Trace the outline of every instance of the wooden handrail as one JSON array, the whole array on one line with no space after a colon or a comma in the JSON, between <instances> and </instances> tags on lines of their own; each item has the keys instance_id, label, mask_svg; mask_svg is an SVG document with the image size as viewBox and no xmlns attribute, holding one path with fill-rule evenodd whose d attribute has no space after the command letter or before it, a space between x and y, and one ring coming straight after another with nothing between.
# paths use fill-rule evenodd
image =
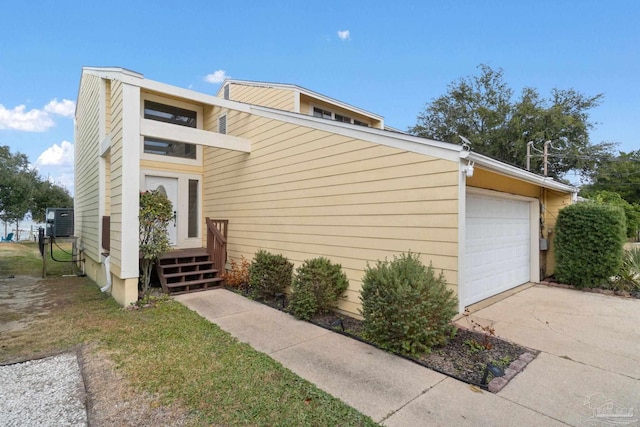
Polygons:
<instances>
[{"instance_id":1,"label":"wooden handrail","mask_svg":"<svg viewBox=\"0 0 640 427\"><path fill-rule=\"evenodd\" d=\"M206 219L207 231L207 249L215 268L219 270L220 274L225 274L225 265L227 257L226 249L227 241L228 220L213 220L207 217Z\"/></svg>"}]
</instances>

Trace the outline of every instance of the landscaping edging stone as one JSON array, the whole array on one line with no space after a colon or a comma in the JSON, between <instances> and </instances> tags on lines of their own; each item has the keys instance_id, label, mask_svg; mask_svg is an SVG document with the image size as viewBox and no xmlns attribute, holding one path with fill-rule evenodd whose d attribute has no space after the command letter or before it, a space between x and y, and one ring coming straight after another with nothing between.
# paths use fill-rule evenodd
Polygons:
<instances>
[{"instance_id":1,"label":"landscaping edging stone","mask_svg":"<svg viewBox=\"0 0 640 427\"><path fill-rule=\"evenodd\" d=\"M518 359L510 363L509 367L504 370L504 376L500 377L496 377L491 380L488 385L488 390L493 393L497 393L501 390L536 357L534 354L528 352L519 356Z\"/></svg>"}]
</instances>

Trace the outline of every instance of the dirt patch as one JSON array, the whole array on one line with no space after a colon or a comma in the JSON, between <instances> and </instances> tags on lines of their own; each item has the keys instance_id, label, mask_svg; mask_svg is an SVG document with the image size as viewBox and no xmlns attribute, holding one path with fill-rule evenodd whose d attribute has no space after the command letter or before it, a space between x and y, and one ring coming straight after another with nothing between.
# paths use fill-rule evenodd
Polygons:
<instances>
[{"instance_id":1,"label":"dirt patch","mask_svg":"<svg viewBox=\"0 0 640 427\"><path fill-rule=\"evenodd\" d=\"M162 404L158 398L147 393L135 391L117 369L107 353L96 349L95 345L83 346L80 355L80 362L87 395L87 412L90 426L139 426L143 425L154 426L183 426L190 425L192 420L186 410L175 405L167 406Z\"/></svg>"},{"instance_id":2,"label":"dirt patch","mask_svg":"<svg viewBox=\"0 0 640 427\"><path fill-rule=\"evenodd\" d=\"M24 329L34 321L39 318L44 317L49 313L45 307L46 303L46 294L39 285L39 279L27 276L18 276L12 278L8 277L4 278L0 278L0 325L2 325L3 333L10 334Z\"/></svg>"}]
</instances>

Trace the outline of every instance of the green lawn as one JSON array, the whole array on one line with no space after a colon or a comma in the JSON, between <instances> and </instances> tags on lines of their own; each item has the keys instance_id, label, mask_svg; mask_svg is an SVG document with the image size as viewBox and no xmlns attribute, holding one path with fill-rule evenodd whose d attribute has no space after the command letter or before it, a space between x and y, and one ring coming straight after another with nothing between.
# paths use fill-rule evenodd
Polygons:
<instances>
[{"instance_id":1,"label":"green lawn","mask_svg":"<svg viewBox=\"0 0 640 427\"><path fill-rule=\"evenodd\" d=\"M136 389L158 393L163 403L177 402L188 409L198 425L288 425L295 426L376 425L367 417L297 376L269 357L236 340L218 327L173 300L167 299L150 308L138 310L124 310L87 278L57 277L42 281L38 288L46 293L48 314L30 327L4 341L0 354L0 363L18 357L28 357L85 343L97 343L100 350L106 351ZM41 266L38 261L39 253L28 245L16 244L12 254L0 250L0 272L8 268L16 274L39 275Z\"/></svg>"}]
</instances>

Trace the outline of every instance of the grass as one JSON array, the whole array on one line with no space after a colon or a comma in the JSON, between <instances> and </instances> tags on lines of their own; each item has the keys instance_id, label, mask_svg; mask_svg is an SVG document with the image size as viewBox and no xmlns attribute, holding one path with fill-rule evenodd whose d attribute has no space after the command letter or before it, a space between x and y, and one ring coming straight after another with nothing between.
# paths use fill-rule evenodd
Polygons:
<instances>
[{"instance_id":1,"label":"grass","mask_svg":"<svg viewBox=\"0 0 640 427\"><path fill-rule=\"evenodd\" d=\"M42 258L39 252L38 244L34 242L26 243L0 243L0 276L15 275L41 276L43 263ZM65 262L56 262L49 258L47 260L47 276L55 277L75 273L73 263ZM56 260L67 261L71 260L71 243L64 243L53 246L53 255Z\"/></svg>"},{"instance_id":2,"label":"grass","mask_svg":"<svg viewBox=\"0 0 640 427\"><path fill-rule=\"evenodd\" d=\"M6 335L1 333L0 362L35 357L85 343L95 343L110 355L124 375L137 390L157 393L165 404L177 402L189 409L197 425L213 424L238 425L375 425L372 420L299 377L269 357L236 340L218 327L173 300L161 300L152 308L137 310L124 310L87 278L63 277L44 280L38 284L38 290L45 293L41 316L29 328ZM14 274L39 273L41 266L33 257L40 255L27 245L13 244L14 250L9 254L0 251L0 271L8 266L17 267Z\"/></svg>"}]
</instances>

